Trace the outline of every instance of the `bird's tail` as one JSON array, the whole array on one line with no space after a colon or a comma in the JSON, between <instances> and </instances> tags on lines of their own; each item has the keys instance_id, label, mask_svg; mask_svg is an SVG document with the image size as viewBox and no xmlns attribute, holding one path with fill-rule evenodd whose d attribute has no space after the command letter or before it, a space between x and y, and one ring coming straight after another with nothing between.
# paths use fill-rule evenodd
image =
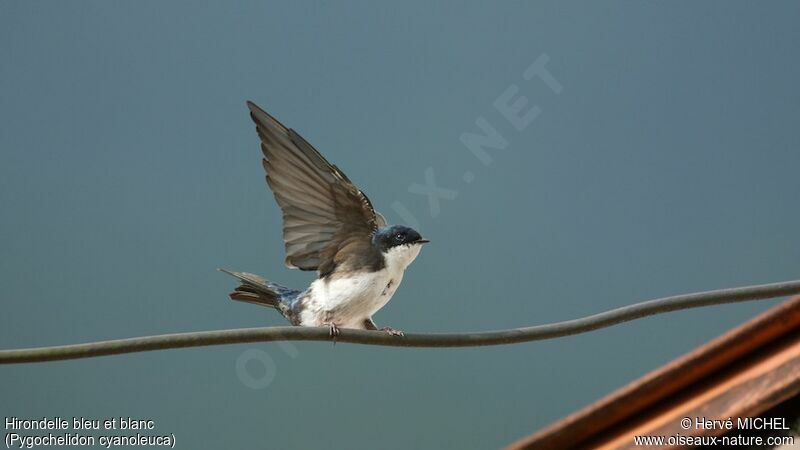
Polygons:
<instances>
[{"instance_id":1,"label":"bird's tail","mask_svg":"<svg viewBox=\"0 0 800 450\"><path fill-rule=\"evenodd\" d=\"M276 283L270 282L261 277L250 273L229 271L224 269L219 270L238 279L241 284L229 295L231 299L269 307L279 310L288 320L292 321L291 308L292 303L300 293L300 291L282 286Z\"/></svg>"}]
</instances>

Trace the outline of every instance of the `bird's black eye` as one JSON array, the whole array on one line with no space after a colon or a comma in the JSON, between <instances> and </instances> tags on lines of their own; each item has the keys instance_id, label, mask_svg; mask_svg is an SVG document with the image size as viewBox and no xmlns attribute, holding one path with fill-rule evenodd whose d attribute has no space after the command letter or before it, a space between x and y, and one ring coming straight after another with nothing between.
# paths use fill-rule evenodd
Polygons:
<instances>
[{"instance_id":1,"label":"bird's black eye","mask_svg":"<svg viewBox=\"0 0 800 450\"><path fill-rule=\"evenodd\" d=\"M403 235L399 233L395 235L394 238L396 241L401 242L403 239Z\"/></svg>"}]
</instances>

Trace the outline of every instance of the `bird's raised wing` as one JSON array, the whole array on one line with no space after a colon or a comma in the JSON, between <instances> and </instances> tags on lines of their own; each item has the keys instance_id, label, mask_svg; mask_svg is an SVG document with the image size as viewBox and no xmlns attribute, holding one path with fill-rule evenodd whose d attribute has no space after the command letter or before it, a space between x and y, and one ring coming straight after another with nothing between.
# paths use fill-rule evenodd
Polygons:
<instances>
[{"instance_id":1,"label":"bird's raised wing","mask_svg":"<svg viewBox=\"0 0 800 450\"><path fill-rule=\"evenodd\" d=\"M252 102L247 102L251 117L255 123L264 157L263 162L267 181L283 213L283 235L287 255L285 261L287 266L307 270L318 270L322 276L329 274L338 264L348 264L348 255L360 254L359 250L369 253L373 232L387 224L382 216L375 212L368 198L335 166L331 164L310 144L293 130L287 128Z\"/></svg>"}]
</instances>

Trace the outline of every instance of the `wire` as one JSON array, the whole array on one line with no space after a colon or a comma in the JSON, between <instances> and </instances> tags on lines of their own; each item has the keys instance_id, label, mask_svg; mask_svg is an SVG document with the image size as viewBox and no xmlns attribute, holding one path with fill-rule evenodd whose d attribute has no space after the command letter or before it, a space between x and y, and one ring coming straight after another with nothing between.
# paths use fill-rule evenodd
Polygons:
<instances>
[{"instance_id":1,"label":"wire","mask_svg":"<svg viewBox=\"0 0 800 450\"><path fill-rule=\"evenodd\" d=\"M800 280L718 290L667 297L634 304L581 318L543 325L495 331L454 333L413 333L400 337L380 331L341 329L335 342L400 347L469 347L510 344L549 339L582 333L649 316L673 311L714 305L780 297L800 293ZM158 335L71 345L7 350L0 351L0 364L28 363L87 358L110 355L168 349L259 342L288 341L331 341L328 327L261 327Z\"/></svg>"}]
</instances>

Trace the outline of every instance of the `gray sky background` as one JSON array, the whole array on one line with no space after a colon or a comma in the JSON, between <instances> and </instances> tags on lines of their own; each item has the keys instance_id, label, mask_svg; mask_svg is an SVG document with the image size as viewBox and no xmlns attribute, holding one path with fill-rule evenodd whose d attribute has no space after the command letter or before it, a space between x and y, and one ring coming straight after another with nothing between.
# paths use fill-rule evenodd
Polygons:
<instances>
[{"instance_id":1,"label":"gray sky background","mask_svg":"<svg viewBox=\"0 0 800 450\"><path fill-rule=\"evenodd\" d=\"M218 267L252 271L296 288L306 287L313 275L284 268L280 212L263 180L257 138L243 102L250 98L298 131L354 180L392 222L402 221L391 205L398 201L416 217L421 232L433 241L407 272L402 288L375 320L408 331L488 330L568 319L663 295L798 278L800 64L798 60L800 5L793 2L572 2L345 4L238 2L2 2L0 11L0 347L5 348L73 343L171 332L284 324L275 312L226 300L234 281L214 270ZM559 340L492 348L423 350L306 343L214 347L0 368L3 416L150 417L159 431L176 434L179 448L494 448L509 443L593 401L777 303L770 301L676 313ZM482 116L509 141L485 166L458 140ZM530 126L519 132L491 105L512 84L542 111ZM433 217L426 197L408 191L430 168L440 186L458 191ZM542 53L563 90L556 95L540 79L524 80L522 73ZM253 361L245 368L256 379L274 378L264 389L252 389L237 373L237 363L252 354L272 362L271 372Z\"/></svg>"}]
</instances>

